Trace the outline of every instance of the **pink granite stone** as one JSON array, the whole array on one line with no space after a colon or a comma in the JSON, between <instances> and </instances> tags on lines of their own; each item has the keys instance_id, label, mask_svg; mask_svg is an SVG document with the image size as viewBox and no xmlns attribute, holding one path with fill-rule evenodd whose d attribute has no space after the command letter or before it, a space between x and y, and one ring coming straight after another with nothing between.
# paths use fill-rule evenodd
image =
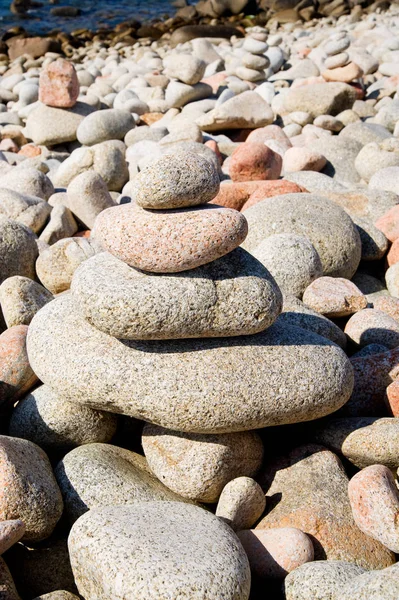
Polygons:
<instances>
[{"instance_id":1,"label":"pink granite stone","mask_svg":"<svg viewBox=\"0 0 399 600\"><path fill-rule=\"evenodd\" d=\"M381 543L395 553L399 553L399 494L395 484L394 478L389 468L383 465L371 465L358 473L349 482L348 491L354 520L361 531Z\"/></svg>"},{"instance_id":2,"label":"pink granite stone","mask_svg":"<svg viewBox=\"0 0 399 600\"><path fill-rule=\"evenodd\" d=\"M63 108L70 108L74 106L77 100L79 93L79 84L76 73L75 68L73 64L64 59L58 59L51 63L41 72L39 88L39 100L43 103L49 106Z\"/></svg>"},{"instance_id":3,"label":"pink granite stone","mask_svg":"<svg viewBox=\"0 0 399 600\"><path fill-rule=\"evenodd\" d=\"M145 271L165 273L181 272L209 263L227 254L240 245L247 235L248 227L245 217L237 211L214 205L187 209L156 211L149 211L134 205L128 204L107 209L98 215L91 235L109 252L131 266Z\"/></svg>"},{"instance_id":4,"label":"pink granite stone","mask_svg":"<svg viewBox=\"0 0 399 600\"><path fill-rule=\"evenodd\" d=\"M262 143L256 142L246 142L236 148L231 156L230 166L229 170L231 179L236 182L259 180L277 180L280 175L282 167L282 157Z\"/></svg>"},{"instance_id":5,"label":"pink granite stone","mask_svg":"<svg viewBox=\"0 0 399 600\"><path fill-rule=\"evenodd\" d=\"M0 556L5 552L12 546L16 543L24 536L25 532L25 526L24 522L18 519L13 520L8 520L0 522Z\"/></svg>"}]
</instances>

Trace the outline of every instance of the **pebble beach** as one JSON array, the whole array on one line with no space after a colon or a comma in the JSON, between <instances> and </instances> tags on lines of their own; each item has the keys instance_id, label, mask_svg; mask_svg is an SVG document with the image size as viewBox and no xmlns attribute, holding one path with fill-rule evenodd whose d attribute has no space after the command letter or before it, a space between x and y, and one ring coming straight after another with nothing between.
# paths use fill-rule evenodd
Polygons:
<instances>
[{"instance_id":1,"label":"pebble beach","mask_svg":"<svg viewBox=\"0 0 399 600\"><path fill-rule=\"evenodd\" d=\"M399 68L399 6L380 1L368 7L337 1L314 8L311 2L259 13L245 12L243 0L203 0L195 6L177 5L173 17L121 22L96 32L85 28L29 33L29 23L9 25L0 41L0 600L399 600Z\"/></svg>"}]
</instances>

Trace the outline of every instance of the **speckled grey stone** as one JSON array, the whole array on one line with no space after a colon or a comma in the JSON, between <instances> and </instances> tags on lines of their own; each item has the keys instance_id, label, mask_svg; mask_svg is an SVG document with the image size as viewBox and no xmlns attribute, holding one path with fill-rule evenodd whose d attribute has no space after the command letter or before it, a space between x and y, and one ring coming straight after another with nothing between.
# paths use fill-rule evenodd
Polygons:
<instances>
[{"instance_id":1,"label":"speckled grey stone","mask_svg":"<svg viewBox=\"0 0 399 600\"><path fill-rule=\"evenodd\" d=\"M367 261L381 260L388 250L389 243L383 232L376 228L370 219L362 217L352 216L354 222L360 235L362 247L362 252L361 259Z\"/></svg>"},{"instance_id":2,"label":"speckled grey stone","mask_svg":"<svg viewBox=\"0 0 399 600\"><path fill-rule=\"evenodd\" d=\"M105 209L116 205L109 192L106 184L100 175L94 171L89 170L82 173L72 180L67 189L68 203L68 207L77 218L82 222L84 226L90 229L93 227L95 219L100 212Z\"/></svg>"},{"instance_id":3,"label":"speckled grey stone","mask_svg":"<svg viewBox=\"0 0 399 600\"><path fill-rule=\"evenodd\" d=\"M10 189L4 188L0 190L0 213L30 228L34 233L38 233L44 225L51 211L51 207L47 202L40 198L32 196L24 195Z\"/></svg>"},{"instance_id":4,"label":"speckled grey stone","mask_svg":"<svg viewBox=\"0 0 399 600\"><path fill-rule=\"evenodd\" d=\"M387 288L390 294L394 297L399 298L399 263L395 263L389 267L386 272L385 276Z\"/></svg>"},{"instance_id":5,"label":"speckled grey stone","mask_svg":"<svg viewBox=\"0 0 399 600\"><path fill-rule=\"evenodd\" d=\"M343 192L346 190L346 186L331 178L324 174L311 171L302 171L294 173L289 173L284 176L284 180L290 181L302 186L311 193L319 194L327 191L332 192Z\"/></svg>"},{"instance_id":6,"label":"speckled grey stone","mask_svg":"<svg viewBox=\"0 0 399 600\"><path fill-rule=\"evenodd\" d=\"M132 197L141 207L149 209L173 209L204 204L215 198L219 190L220 182L218 172L212 164L200 155L182 151L178 151L172 154L167 154L141 171L134 179L131 185Z\"/></svg>"},{"instance_id":7,"label":"speckled grey stone","mask_svg":"<svg viewBox=\"0 0 399 600\"><path fill-rule=\"evenodd\" d=\"M287 576L284 585L286 600L337 600L337 594L348 581L352 582L356 577L363 574L366 570L355 564L337 560L321 560L302 565Z\"/></svg>"},{"instance_id":8,"label":"speckled grey stone","mask_svg":"<svg viewBox=\"0 0 399 600\"><path fill-rule=\"evenodd\" d=\"M384 285L380 280L373 276L363 272L359 271L352 277L352 282L356 285L367 298L368 302L372 304L375 299L381 296L389 295L388 291Z\"/></svg>"},{"instance_id":9,"label":"speckled grey stone","mask_svg":"<svg viewBox=\"0 0 399 600\"><path fill-rule=\"evenodd\" d=\"M42 284L52 293L56 294L69 289L73 274L77 267L85 260L95 255L96 251L95 247L88 239L82 238L63 238L41 253L36 263L37 274Z\"/></svg>"},{"instance_id":10,"label":"speckled grey stone","mask_svg":"<svg viewBox=\"0 0 399 600\"><path fill-rule=\"evenodd\" d=\"M27 439L37 444L47 452L54 451L66 452L80 445L96 442L109 442L116 431L117 419L116 415L97 411L75 403L66 402L49 388L43 385L37 388L17 404L12 413L9 425L9 432L11 436Z\"/></svg>"},{"instance_id":11,"label":"speckled grey stone","mask_svg":"<svg viewBox=\"0 0 399 600\"><path fill-rule=\"evenodd\" d=\"M38 250L36 242L36 237L30 229L23 225L0 214L0 255L1 259L0 266L0 284L9 277L16 275L26 276L34 280L35 276L35 262L38 255Z\"/></svg>"},{"instance_id":12,"label":"speckled grey stone","mask_svg":"<svg viewBox=\"0 0 399 600\"><path fill-rule=\"evenodd\" d=\"M362 147L361 143L351 138L343 138L336 136L330 136L326 138L308 141L308 146L313 151L321 154L327 159L327 163L322 172L332 178L337 180L345 185L351 185L360 181L360 176L355 167L355 161L358 154Z\"/></svg>"},{"instance_id":13,"label":"speckled grey stone","mask_svg":"<svg viewBox=\"0 0 399 600\"><path fill-rule=\"evenodd\" d=\"M197 154L212 163L216 170L220 173L221 169L218 157L212 149L205 145L201 143L193 141L186 141L177 143L170 147L165 150L165 154L173 154L177 151L193 153Z\"/></svg>"},{"instance_id":14,"label":"speckled grey stone","mask_svg":"<svg viewBox=\"0 0 399 600\"><path fill-rule=\"evenodd\" d=\"M65 109L50 107L40 103L37 108L30 112L26 124L26 136L36 144L41 145L50 146L76 140L76 133L79 125L87 115L93 112L94 108L83 102L77 102L73 108Z\"/></svg>"},{"instance_id":15,"label":"speckled grey stone","mask_svg":"<svg viewBox=\"0 0 399 600\"><path fill-rule=\"evenodd\" d=\"M22 538L26 530L25 525L21 520L17 519L13 520L6 520L0 522L0 556L5 552Z\"/></svg>"},{"instance_id":16,"label":"speckled grey stone","mask_svg":"<svg viewBox=\"0 0 399 600\"><path fill-rule=\"evenodd\" d=\"M72 523L87 511L99 506L131 504L156 500L186 501L166 487L152 474L144 457L131 451L109 444L94 443L81 446L69 452L57 466L55 470L56 478L61 490L68 517Z\"/></svg>"},{"instance_id":17,"label":"speckled grey stone","mask_svg":"<svg viewBox=\"0 0 399 600\"><path fill-rule=\"evenodd\" d=\"M284 233L280 234L272 235L261 242L252 252L252 253L270 272L275 279L281 290L285 294L291 294L297 297L301 297L307 286L314 280L323 274L323 269L320 258L315 248L305 236Z\"/></svg>"},{"instance_id":18,"label":"speckled grey stone","mask_svg":"<svg viewBox=\"0 0 399 600\"><path fill-rule=\"evenodd\" d=\"M346 109L351 108L356 99L356 92L352 87L344 83L319 83L298 87L290 90L284 97L284 107L287 112L304 111L309 113L313 117L326 114L334 116Z\"/></svg>"},{"instance_id":19,"label":"speckled grey stone","mask_svg":"<svg viewBox=\"0 0 399 600\"><path fill-rule=\"evenodd\" d=\"M226 522L235 530L250 529L262 515L266 506L266 497L260 485L253 478L241 476L231 480L225 485L219 498L215 514Z\"/></svg>"},{"instance_id":20,"label":"speckled grey stone","mask_svg":"<svg viewBox=\"0 0 399 600\"><path fill-rule=\"evenodd\" d=\"M320 257L325 275L336 277L344 277L350 279L354 274L360 261L361 251L361 244L360 237L351 219L339 206L320 196L311 194L287 194L266 199L245 210L245 214L249 227L249 232L242 246L251 252L265 239L276 233L291 233L306 236L314 246Z\"/></svg>"},{"instance_id":21,"label":"speckled grey stone","mask_svg":"<svg viewBox=\"0 0 399 600\"><path fill-rule=\"evenodd\" d=\"M0 557L0 597L4 600L21 600L16 589L15 584L7 565L5 561Z\"/></svg>"},{"instance_id":22,"label":"speckled grey stone","mask_svg":"<svg viewBox=\"0 0 399 600\"><path fill-rule=\"evenodd\" d=\"M21 164L0 178L0 188L8 188L23 195L34 196L46 200L54 193L54 188L52 183L48 177L41 171L33 167L29 167L25 164Z\"/></svg>"},{"instance_id":23,"label":"speckled grey stone","mask_svg":"<svg viewBox=\"0 0 399 600\"><path fill-rule=\"evenodd\" d=\"M345 327L345 333L350 340L355 344L359 346L363 346L372 343L379 343L391 349L399 346L399 322L389 315L377 309L366 308L352 316L348 321Z\"/></svg>"},{"instance_id":24,"label":"speckled grey stone","mask_svg":"<svg viewBox=\"0 0 399 600\"><path fill-rule=\"evenodd\" d=\"M63 505L60 491L56 483L50 463L45 453L38 446L27 440L5 436L0 436L1 487L0 502L0 520L21 519L25 524L26 528L23 540L35 542L41 541L51 534L63 511Z\"/></svg>"},{"instance_id":25,"label":"speckled grey stone","mask_svg":"<svg viewBox=\"0 0 399 600\"><path fill-rule=\"evenodd\" d=\"M256 432L242 432L211 435L191 434L167 430L161 427L152 425L146 425L143 431L142 443L144 452L150 468L157 477L169 488L183 497L202 502L217 502L224 486L231 480L240 476L255 476L261 465L263 457L263 443Z\"/></svg>"},{"instance_id":26,"label":"speckled grey stone","mask_svg":"<svg viewBox=\"0 0 399 600\"><path fill-rule=\"evenodd\" d=\"M119 597L129 600L165 600L169 597L194 600L248 600L250 590L250 572L247 556L238 539L229 527L213 515L198 507L172 502L150 502L128 506L106 507L92 510L77 521L71 531L68 542L72 567L79 592L87 600L107 600Z\"/></svg>"},{"instance_id":27,"label":"speckled grey stone","mask_svg":"<svg viewBox=\"0 0 399 600\"><path fill-rule=\"evenodd\" d=\"M146 273L130 267L109 253L101 253L82 263L73 276L71 289L81 312L92 325L104 332L115 337L125 339L170 339L194 337L213 337L243 335L259 332L271 325L279 314L282 304L281 294L275 282L266 269L248 253L240 247L225 256L204 266L176 275L171 274L162 276Z\"/></svg>"},{"instance_id":28,"label":"speckled grey stone","mask_svg":"<svg viewBox=\"0 0 399 600\"><path fill-rule=\"evenodd\" d=\"M372 343L374 344L369 344L365 346L352 355L351 358L357 358L370 356L376 354L383 353L389 351L389 349L385 346L381 344L376 344Z\"/></svg>"},{"instance_id":29,"label":"speckled grey stone","mask_svg":"<svg viewBox=\"0 0 399 600\"><path fill-rule=\"evenodd\" d=\"M47 225L40 235L38 239L46 244L52 245L62 239L72 237L78 230L78 226L74 218L72 213L68 207L62 204L58 204L52 210L50 219Z\"/></svg>"},{"instance_id":30,"label":"speckled grey stone","mask_svg":"<svg viewBox=\"0 0 399 600\"><path fill-rule=\"evenodd\" d=\"M77 401L99 409L130 415L174 430L201 433L219 433L247 430L273 425L316 419L340 408L350 396L353 384L353 375L351 365L342 350L324 338L298 328L275 324L265 331L255 335L242 337L150 342L120 341L97 330L77 314L71 295L63 295L41 309L30 323L28 335L28 354L32 367L40 379L70 401Z\"/></svg>"},{"instance_id":31,"label":"speckled grey stone","mask_svg":"<svg viewBox=\"0 0 399 600\"><path fill-rule=\"evenodd\" d=\"M96 111L84 118L79 125L77 129L77 139L82 144L90 146L109 140L122 140L128 131L135 127L135 122L130 112L124 110L112 109L105 109L107 110Z\"/></svg>"},{"instance_id":32,"label":"speckled grey stone","mask_svg":"<svg viewBox=\"0 0 399 600\"><path fill-rule=\"evenodd\" d=\"M164 63L164 75L171 78L177 79L189 85L193 85L199 82L202 78L205 72L206 64L204 61L193 55L180 52L174 52L165 56Z\"/></svg>"},{"instance_id":33,"label":"speckled grey stone","mask_svg":"<svg viewBox=\"0 0 399 600\"><path fill-rule=\"evenodd\" d=\"M381 464L395 470L399 465L399 420L394 418L353 417L328 419L316 429L313 435L316 441L326 446L335 452L342 454L356 466L361 469L373 464Z\"/></svg>"},{"instance_id":34,"label":"speckled grey stone","mask_svg":"<svg viewBox=\"0 0 399 600\"><path fill-rule=\"evenodd\" d=\"M41 595L36 597L34 600L79 600L79 597L67 591L59 590L60 591L49 592L51 593Z\"/></svg>"},{"instance_id":35,"label":"speckled grey stone","mask_svg":"<svg viewBox=\"0 0 399 600\"><path fill-rule=\"evenodd\" d=\"M239 129L244 128L255 129L259 127L263 127L273 122L274 118L273 112L270 106L260 95L253 91L246 91L234 96L202 116L196 119L196 122L202 131L213 132L222 131L228 129Z\"/></svg>"},{"instance_id":36,"label":"speckled grey stone","mask_svg":"<svg viewBox=\"0 0 399 600\"><path fill-rule=\"evenodd\" d=\"M378 571L371 571L358 576L350 580L336 592L334 600L396 600L399 596L399 565L395 564L385 569Z\"/></svg>"},{"instance_id":37,"label":"speckled grey stone","mask_svg":"<svg viewBox=\"0 0 399 600\"><path fill-rule=\"evenodd\" d=\"M257 477L257 481L261 484L266 493L267 510L265 515L257 526L256 530L270 529L278 527L293 527L299 529L311 537L315 552L315 559L342 560L355 563L367 569L377 569L389 566L395 562L394 555L384 546L361 531L357 526L354 520L348 496L348 478L341 462L336 455L319 445L306 445L295 448L287 454L267 461Z\"/></svg>"},{"instance_id":38,"label":"speckled grey stone","mask_svg":"<svg viewBox=\"0 0 399 600\"><path fill-rule=\"evenodd\" d=\"M373 175L382 169L390 167L395 167L399 166L399 154L398 149L399 139L391 138L380 143L375 142L371 142L365 145L359 152L355 161L355 167L361 178L368 183L371 179ZM395 146L392 147L391 139L395 141Z\"/></svg>"},{"instance_id":39,"label":"speckled grey stone","mask_svg":"<svg viewBox=\"0 0 399 600\"><path fill-rule=\"evenodd\" d=\"M46 304L53 299L53 295L46 289L38 283L26 277L18 276L13 276L5 280L0 286L0 302L1 308L7 327L11 327L15 325L29 325L34 315Z\"/></svg>"},{"instance_id":40,"label":"speckled grey stone","mask_svg":"<svg viewBox=\"0 0 399 600\"><path fill-rule=\"evenodd\" d=\"M329 319L306 306L305 304L295 297L290 295L284 295L283 306L282 312L278 318L278 322L290 326L300 327L313 332L334 342L345 349L347 342L344 332L334 323Z\"/></svg>"}]
</instances>

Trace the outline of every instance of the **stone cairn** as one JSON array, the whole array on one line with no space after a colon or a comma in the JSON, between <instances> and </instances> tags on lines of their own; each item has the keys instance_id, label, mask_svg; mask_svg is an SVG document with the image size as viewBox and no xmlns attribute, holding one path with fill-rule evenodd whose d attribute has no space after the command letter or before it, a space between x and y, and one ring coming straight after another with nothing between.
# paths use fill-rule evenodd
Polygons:
<instances>
[{"instance_id":1,"label":"stone cairn","mask_svg":"<svg viewBox=\"0 0 399 600\"><path fill-rule=\"evenodd\" d=\"M76 521L68 540L71 562L79 592L90 599L88 568L97 563L100 550L104 578L110 577L116 559L119 570L129 572L123 592L135 597L143 579L150 597L156 597L156 575L166 577L172 598L177 596L183 573L184 590L209 586L209 598L218 598L222 588L228 598L248 599L250 581L248 559L231 530L249 530L264 512L265 496L254 477L262 464L263 444L255 428L317 419L340 408L350 396L354 378L348 359L338 346L311 332L275 322L282 308L282 293L267 269L240 245L247 235L247 220L241 212L209 203L219 192L218 169L202 156L185 151L167 154L143 170L133 181L133 203L107 208L96 217L91 238L104 249L82 263L74 273L70 293L59 296L36 314L28 331L28 354L33 369L42 382L64 401L89 409L119 413L147 421L141 440L152 476L138 454L132 463L131 453L110 445L88 444L68 453L55 470L69 519ZM137 577L131 575L129 562L118 556L129 543L125 529L138 546L148 545L159 554L157 561L139 560ZM297 550L297 565L313 559L313 548L308 536L294 528L282 533ZM134 485L124 492L125 482L110 465L123 460L136 472ZM108 464L109 476L92 492L96 460ZM216 517L186 503L197 502L218 502ZM265 531L268 545L280 544L281 536ZM256 537L241 538L248 554ZM169 550L179 565L177 574L170 566ZM111 545L105 523L111 523L114 535ZM210 553L206 548L210 538L214 547ZM191 570L192 555L199 566ZM167 536L160 540L159 526ZM126 505L104 508L103 504Z\"/></svg>"}]
</instances>

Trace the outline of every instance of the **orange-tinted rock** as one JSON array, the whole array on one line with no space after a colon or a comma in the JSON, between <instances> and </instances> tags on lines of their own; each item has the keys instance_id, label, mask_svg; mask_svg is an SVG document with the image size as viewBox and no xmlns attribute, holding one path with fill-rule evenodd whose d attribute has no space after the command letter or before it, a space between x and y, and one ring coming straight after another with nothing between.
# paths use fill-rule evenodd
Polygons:
<instances>
[{"instance_id":1,"label":"orange-tinted rock","mask_svg":"<svg viewBox=\"0 0 399 600\"><path fill-rule=\"evenodd\" d=\"M39 100L48 106L63 108L70 108L75 105L79 94L79 83L74 65L66 60L60 58L53 62L43 69L40 75L39 88Z\"/></svg>"},{"instance_id":2,"label":"orange-tinted rock","mask_svg":"<svg viewBox=\"0 0 399 600\"><path fill-rule=\"evenodd\" d=\"M28 158L36 157L41 155L41 148L32 143L33 144L26 144L22 146L18 153L19 154L27 157Z\"/></svg>"},{"instance_id":3,"label":"orange-tinted rock","mask_svg":"<svg viewBox=\"0 0 399 600\"><path fill-rule=\"evenodd\" d=\"M140 115L140 121L149 126L156 122L160 120L164 115L163 113L153 112L155 113L145 113L142 115Z\"/></svg>"},{"instance_id":4,"label":"orange-tinted rock","mask_svg":"<svg viewBox=\"0 0 399 600\"><path fill-rule=\"evenodd\" d=\"M221 85L223 85L224 81L227 77L227 73L224 71L213 74L209 77L202 79L202 83L205 83L211 86L212 88L213 93L216 93Z\"/></svg>"},{"instance_id":5,"label":"orange-tinted rock","mask_svg":"<svg viewBox=\"0 0 399 600\"><path fill-rule=\"evenodd\" d=\"M9 403L13 403L27 393L30 389L38 380L30 366L26 349L26 338L28 331L28 326L24 325L20 325L9 328L0 336L0 408Z\"/></svg>"},{"instance_id":6,"label":"orange-tinted rock","mask_svg":"<svg viewBox=\"0 0 399 600\"><path fill-rule=\"evenodd\" d=\"M391 414L395 417L399 417L399 380L394 380L386 389L386 403Z\"/></svg>"},{"instance_id":7,"label":"orange-tinted rock","mask_svg":"<svg viewBox=\"0 0 399 600\"><path fill-rule=\"evenodd\" d=\"M254 130L250 133L247 139L247 142L260 143L264 144L268 140L272 139L286 145L287 149L292 146L292 145L288 137L282 129L277 125L272 124Z\"/></svg>"},{"instance_id":8,"label":"orange-tinted rock","mask_svg":"<svg viewBox=\"0 0 399 600\"><path fill-rule=\"evenodd\" d=\"M73 235L73 237L88 238L90 238L91 232L91 230L83 230L85 231L80 231Z\"/></svg>"},{"instance_id":9,"label":"orange-tinted rock","mask_svg":"<svg viewBox=\"0 0 399 600\"><path fill-rule=\"evenodd\" d=\"M390 416L384 401L386 388L396 379L399 374L399 349L396 348L387 352L361 357L350 359L354 370L355 383L351 398L349 400L343 408L341 412L350 416Z\"/></svg>"},{"instance_id":10,"label":"orange-tinted rock","mask_svg":"<svg viewBox=\"0 0 399 600\"><path fill-rule=\"evenodd\" d=\"M349 83L357 79L363 75L362 69L354 62L351 62L344 66L325 70L322 74L323 78L327 81L332 82L338 82Z\"/></svg>"},{"instance_id":11,"label":"orange-tinted rock","mask_svg":"<svg viewBox=\"0 0 399 600\"><path fill-rule=\"evenodd\" d=\"M43 56L47 52L60 52L61 50L60 44L55 40L48 38L37 37L25 38L15 36L7 40L8 51L9 57L11 61L25 54L29 54L31 57L36 58Z\"/></svg>"},{"instance_id":12,"label":"orange-tinted rock","mask_svg":"<svg viewBox=\"0 0 399 600\"><path fill-rule=\"evenodd\" d=\"M359 529L372 538L378 541L395 553L399 553L399 493L393 475L388 467L379 464L369 466L358 473L349 481L348 492L354 519Z\"/></svg>"},{"instance_id":13,"label":"orange-tinted rock","mask_svg":"<svg viewBox=\"0 0 399 600\"><path fill-rule=\"evenodd\" d=\"M282 160L281 156L263 144L252 142L246 142L234 150L230 162L230 178L234 181L275 180L280 176L282 165Z\"/></svg>"},{"instance_id":14,"label":"orange-tinted rock","mask_svg":"<svg viewBox=\"0 0 399 600\"><path fill-rule=\"evenodd\" d=\"M348 279L327 277L319 277L308 286L303 295L303 302L312 309L330 318L342 317L350 315L367 307L367 299L355 284Z\"/></svg>"},{"instance_id":15,"label":"orange-tinted rock","mask_svg":"<svg viewBox=\"0 0 399 600\"><path fill-rule=\"evenodd\" d=\"M145 271L167 273L181 272L209 263L227 254L240 245L247 235L248 227L245 217L241 213L222 207L207 205L190 209L148 211L131 203L106 209L98 215L93 230L93 235L107 251L131 266Z\"/></svg>"},{"instance_id":16,"label":"orange-tinted rock","mask_svg":"<svg viewBox=\"0 0 399 600\"><path fill-rule=\"evenodd\" d=\"M218 146L217 142L213 140L208 140L204 145L208 147L213 151L214 151L218 158L219 163L221 166L223 162L223 158Z\"/></svg>"},{"instance_id":17,"label":"orange-tinted rock","mask_svg":"<svg viewBox=\"0 0 399 600\"><path fill-rule=\"evenodd\" d=\"M305 192L306 190L295 183L284 180L272 180L270 181L225 182L222 183L218 194L210 203L216 204L237 210L243 210L268 197L276 196L289 193Z\"/></svg>"},{"instance_id":18,"label":"orange-tinted rock","mask_svg":"<svg viewBox=\"0 0 399 600\"><path fill-rule=\"evenodd\" d=\"M380 569L390 565L395 561L394 555L379 542L369 537L359 530L354 521L348 497L348 479L342 464L336 455L320 446L310 445L297 448L285 456L279 458L268 464L257 478L266 491L268 513L257 526L256 530L280 527L294 527L309 535L314 545L315 559L340 560L355 563L367 569Z\"/></svg>"},{"instance_id":19,"label":"orange-tinted rock","mask_svg":"<svg viewBox=\"0 0 399 600\"><path fill-rule=\"evenodd\" d=\"M373 300L373 307L387 314L399 322L399 298L388 296L383 295L378 297Z\"/></svg>"},{"instance_id":20,"label":"orange-tinted rock","mask_svg":"<svg viewBox=\"0 0 399 600\"><path fill-rule=\"evenodd\" d=\"M387 262L388 266L392 266L394 264L399 261L399 239L396 239L392 244L387 254Z\"/></svg>"},{"instance_id":21,"label":"orange-tinted rock","mask_svg":"<svg viewBox=\"0 0 399 600\"><path fill-rule=\"evenodd\" d=\"M394 242L399 236L399 204L393 207L375 222L375 226L381 231L385 234L389 241Z\"/></svg>"}]
</instances>

